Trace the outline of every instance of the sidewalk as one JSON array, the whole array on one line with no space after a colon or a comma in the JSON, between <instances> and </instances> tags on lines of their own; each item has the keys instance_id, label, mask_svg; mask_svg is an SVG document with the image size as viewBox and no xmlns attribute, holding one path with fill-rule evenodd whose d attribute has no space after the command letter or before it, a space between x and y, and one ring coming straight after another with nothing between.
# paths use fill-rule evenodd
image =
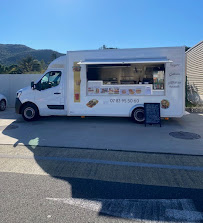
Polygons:
<instances>
[{"instance_id":1,"label":"sidewalk","mask_svg":"<svg viewBox=\"0 0 203 223\"><path fill-rule=\"evenodd\" d=\"M161 129L158 125L146 126L133 123L130 119L126 118L94 117L86 117L84 120L79 117L43 117L38 121L29 123L24 121L21 116L14 113L14 109L9 109L6 111L0 113L0 144L23 145L30 145L34 148L37 146L44 146L78 148L105 149L113 150L132 151L167 153L184 154L199 155L203 155L203 114L194 113L187 115L180 119L163 120ZM174 138L168 134L172 132L179 132L179 131L199 134L202 138L191 140Z\"/></svg>"}]
</instances>

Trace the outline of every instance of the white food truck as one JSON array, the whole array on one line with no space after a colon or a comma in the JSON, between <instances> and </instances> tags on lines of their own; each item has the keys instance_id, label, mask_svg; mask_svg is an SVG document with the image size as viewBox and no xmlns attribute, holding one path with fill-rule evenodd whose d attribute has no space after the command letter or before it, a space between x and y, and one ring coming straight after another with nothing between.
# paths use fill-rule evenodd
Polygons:
<instances>
[{"instance_id":1,"label":"white food truck","mask_svg":"<svg viewBox=\"0 0 203 223\"><path fill-rule=\"evenodd\" d=\"M155 48L119 49L99 50L75 51L66 52L67 54L54 60L49 66L44 75L36 82L32 82L31 85L18 91L16 101L16 112L22 115L26 121L31 121L36 119L40 116L49 116L53 115L64 116L107 116L132 117L137 123L143 123L145 119L144 110L144 103L160 103L160 107L161 117L182 117L185 112L185 47L159 47Z\"/></svg>"}]
</instances>

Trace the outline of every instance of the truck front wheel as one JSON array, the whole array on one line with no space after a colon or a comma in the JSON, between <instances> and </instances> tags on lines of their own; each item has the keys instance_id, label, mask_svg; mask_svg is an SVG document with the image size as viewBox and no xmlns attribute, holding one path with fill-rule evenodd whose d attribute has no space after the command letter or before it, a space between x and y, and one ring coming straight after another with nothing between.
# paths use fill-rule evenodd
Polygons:
<instances>
[{"instance_id":1,"label":"truck front wheel","mask_svg":"<svg viewBox=\"0 0 203 223\"><path fill-rule=\"evenodd\" d=\"M39 117L39 113L38 109L34 104L28 103L29 104L25 104L22 109L22 115L24 119L24 120L29 121L33 121L38 119Z\"/></svg>"},{"instance_id":2,"label":"truck front wheel","mask_svg":"<svg viewBox=\"0 0 203 223\"><path fill-rule=\"evenodd\" d=\"M137 108L135 109L134 109L131 116L133 120L137 123L141 124L144 123L145 119L144 108Z\"/></svg>"}]
</instances>

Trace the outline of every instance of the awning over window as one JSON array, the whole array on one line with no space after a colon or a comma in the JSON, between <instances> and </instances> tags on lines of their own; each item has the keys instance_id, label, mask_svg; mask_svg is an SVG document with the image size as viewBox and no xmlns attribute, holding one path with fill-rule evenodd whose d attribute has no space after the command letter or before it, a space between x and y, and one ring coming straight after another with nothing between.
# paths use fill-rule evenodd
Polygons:
<instances>
[{"instance_id":1,"label":"awning over window","mask_svg":"<svg viewBox=\"0 0 203 223\"><path fill-rule=\"evenodd\" d=\"M166 58L137 58L135 59L116 59L94 60L89 60L81 61L77 64L83 65L82 64L90 65L99 64L128 64L145 63L153 63L157 64L162 63L170 63L174 61L169 60Z\"/></svg>"}]
</instances>

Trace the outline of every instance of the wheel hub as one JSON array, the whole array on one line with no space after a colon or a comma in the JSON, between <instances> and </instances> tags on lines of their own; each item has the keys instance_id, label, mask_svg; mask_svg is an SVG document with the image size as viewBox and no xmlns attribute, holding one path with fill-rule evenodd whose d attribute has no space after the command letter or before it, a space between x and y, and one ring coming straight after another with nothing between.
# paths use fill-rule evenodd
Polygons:
<instances>
[{"instance_id":1,"label":"wheel hub","mask_svg":"<svg viewBox=\"0 0 203 223\"><path fill-rule=\"evenodd\" d=\"M145 111L141 109L137 109L134 113L134 119L139 122L143 122L145 119L144 112Z\"/></svg>"},{"instance_id":2,"label":"wheel hub","mask_svg":"<svg viewBox=\"0 0 203 223\"><path fill-rule=\"evenodd\" d=\"M143 112L138 112L137 115L138 119L142 120L144 117L144 116Z\"/></svg>"},{"instance_id":3,"label":"wheel hub","mask_svg":"<svg viewBox=\"0 0 203 223\"><path fill-rule=\"evenodd\" d=\"M26 108L24 112L24 116L28 119L32 119L35 115L35 110L33 108L29 107L27 108Z\"/></svg>"}]
</instances>

